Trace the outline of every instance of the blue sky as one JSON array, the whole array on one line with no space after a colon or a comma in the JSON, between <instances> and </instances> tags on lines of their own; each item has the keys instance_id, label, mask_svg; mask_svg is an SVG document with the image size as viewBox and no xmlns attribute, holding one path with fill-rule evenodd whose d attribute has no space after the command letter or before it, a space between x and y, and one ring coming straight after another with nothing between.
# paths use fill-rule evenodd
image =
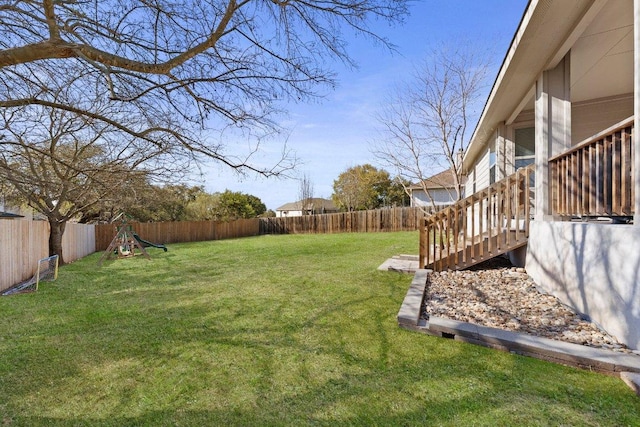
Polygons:
<instances>
[{"instance_id":1,"label":"blue sky","mask_svg":"<svg viewBox=\"0 0 640 427\"><path fill-rule=\"evenodd\" d=\"M290 131L287 143L301 161L297 173L307 175L313 185L315 197L330 198L334 180L349 167L370 163L379 167L370 150L370 145L377 135L375 118L394 86L410 77L413 67L426 57L428 50L436 45L462 39L469 39L493 52L493 65L486 91L488 92L529 0L416 0L404 25L392 27L382 23L374 27L376 33L388 38L397 47L398 53L391 53L369 41L358 38L350 41L349 51L359 67L353 71L337 64L333 68L338 74L338 87L318 103L289 106L289 117L284 123ZM206 170L205 180L195 184L204 184L206 191L211 193L227 189L254 195L262 200L268 208L274 210L284 204L298 200L300 184L296 179L268 179L250 176L241 179L230 170L213 166ZM280 154L280 147L275 140L263 151L261 161L267 162Z\"/></svg>"}]
</instances>

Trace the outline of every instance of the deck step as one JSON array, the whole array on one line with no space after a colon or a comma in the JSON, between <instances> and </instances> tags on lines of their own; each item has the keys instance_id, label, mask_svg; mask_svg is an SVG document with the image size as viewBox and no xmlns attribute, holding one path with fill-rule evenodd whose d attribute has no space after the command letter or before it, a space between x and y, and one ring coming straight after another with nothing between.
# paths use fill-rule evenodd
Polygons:
<instances>
[{"instance_id":1,"label":"deck step","mask_svg":"<svg viewBox=\"0 0 640 427\"><path fill-rule=\"evenodd\" d=\"M437 261L426 266L426 268L439 270L443 269L462 270L519 248L527 244L528 240L522 232L517 238L515 231L508 233L504 233L490 237L486 237L480 242L473 245L469 245L447 256L443 256Z\"/></svg>"}]
</instances>

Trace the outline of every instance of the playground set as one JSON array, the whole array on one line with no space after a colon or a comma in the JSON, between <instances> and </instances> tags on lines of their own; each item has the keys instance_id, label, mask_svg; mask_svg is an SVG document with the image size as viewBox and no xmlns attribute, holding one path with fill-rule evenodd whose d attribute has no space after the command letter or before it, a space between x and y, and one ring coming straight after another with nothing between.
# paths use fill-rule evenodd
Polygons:
<instances>
[{"instance_id":1,"label":"playground set","mask_svg":"<svg viewBox=\"0 0 640 427\"><path fill-rule=\"evenodd\" d=\"M153 243L143 239L136 233L124 214L119 214L115 220L120 219L120 223L116 228L116 234L97 264L101 265L104 260L109 259L115 254L119 258L131 257L139 254L144 255L147 259L151 259L145 247L154 247L162 249L166 252L167 248L165 245Z\"/></svg>"},{"instance_id":2,"label":"playground set","mask_svg":"<svg viewBox=\"0 0 640 427\"><path fill-rule=\"evenodd\" d=\"M150 257L145 247L153 247L163 249L166 253L167 249L166 245L152 243L142 238L135 232L124 214L119 214L116 220L120 219L120 223L116 228L117 232L114 238L100 259L97 265L101 265L105 259L110 259L113 254L120 258L135 256L138 252L150 260ZM4 296L37 291L39 283L45 281L56 281L58 274L58 255L55 255L39 260L36 272L31 278L15 285L3 291L0 295Z\"/></svg>"}]
</instances>

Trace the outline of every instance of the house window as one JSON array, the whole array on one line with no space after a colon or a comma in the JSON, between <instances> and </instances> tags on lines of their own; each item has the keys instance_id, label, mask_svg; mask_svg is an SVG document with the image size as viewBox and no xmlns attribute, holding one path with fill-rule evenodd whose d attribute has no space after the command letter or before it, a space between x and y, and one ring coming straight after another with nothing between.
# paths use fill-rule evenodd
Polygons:
<instances>
[{"instance_id":1,"label":"house window","mask_svg":"<svg viewBox=\"0 0 640 427\"><path fill-rule=\"evenodd\" d=\"M515 169L517 170L535 162L535 127L519 128L515 130Z\"/></svg>"}]
</instances>

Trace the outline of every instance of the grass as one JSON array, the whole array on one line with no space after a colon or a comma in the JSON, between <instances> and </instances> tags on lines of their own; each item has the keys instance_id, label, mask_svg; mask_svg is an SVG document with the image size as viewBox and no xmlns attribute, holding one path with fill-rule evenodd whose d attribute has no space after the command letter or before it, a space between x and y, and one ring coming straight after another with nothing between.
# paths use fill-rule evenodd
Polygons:
<instances>
[{"instance_id":1,"label":"grass","mask_svg":"<svg viewBox=\"0 0 640 427\"><path fill-rule=\"evenodd\" d=\"M347 426L471 425L478 426L509 425L640 425L640 400L619 379L399 329L395 317L412 278L401 274L376 271L377 266L392 255L417 252L417 233L268 236L235 240L170 245L168 253L151 249L152 261L139 257L106 262L101 269L96 266L100 253L61 268L57 282L43 284L37 293L0 298L3 327L0 333L0 426L240 425L245 426L316 425Z\"/></svg>"}]
</instances>

